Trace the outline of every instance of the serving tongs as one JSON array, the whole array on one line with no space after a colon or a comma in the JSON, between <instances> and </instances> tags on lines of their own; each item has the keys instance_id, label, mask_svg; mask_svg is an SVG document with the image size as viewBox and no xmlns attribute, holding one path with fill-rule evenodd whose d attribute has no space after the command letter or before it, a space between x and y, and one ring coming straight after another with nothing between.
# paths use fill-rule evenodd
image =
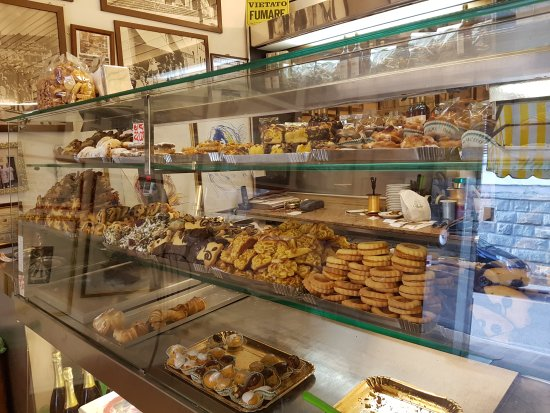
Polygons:
<instances>
[{"instance_id":1,"label":"serving tongs","mask_svg":"<svg viewBox=\"0 0 550 413\"><path fill-rule=\"evenodd\" d=\"M456 225L460 222L463 221L463 217L453 220L447 220L437 221L432 224L432 227L435 228L448 229Z\"/></svg>"}]
</instances>

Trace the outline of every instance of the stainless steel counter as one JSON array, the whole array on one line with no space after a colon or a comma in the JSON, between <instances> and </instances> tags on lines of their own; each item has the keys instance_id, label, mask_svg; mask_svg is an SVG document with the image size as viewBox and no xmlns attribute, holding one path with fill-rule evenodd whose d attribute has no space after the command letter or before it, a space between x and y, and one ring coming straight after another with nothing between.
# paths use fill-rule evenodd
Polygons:
<instances>
[{"instance_id":1,"label":"stainless steel counter","mask_svg":"<svg viewBox=\"0 0 550 413\"><path fill-rule=\"evenodd\" d=\"M249 297L126 350L116 351L117 355L73 331L31 304L18 300L23 321L39 334L108 384L146 413L172 410L177 407L177 411L208 411L223 412L230 411L199 391L171 376L162 367L166 357L163 352L168 346L177 342L190 345L217 331L235 328L245 334L297 355L313 363L316 368L315 375L271 408L268 412L318 412L315 408L306 404L301 398L301 393L307 389L333 405L364 377L376 375L387 375L415 385L425 390L451 398L463 406L465 412L491 412L495 410L516 376L513 372L358 329L258 298Z\"/></svg>"}]
</instances>

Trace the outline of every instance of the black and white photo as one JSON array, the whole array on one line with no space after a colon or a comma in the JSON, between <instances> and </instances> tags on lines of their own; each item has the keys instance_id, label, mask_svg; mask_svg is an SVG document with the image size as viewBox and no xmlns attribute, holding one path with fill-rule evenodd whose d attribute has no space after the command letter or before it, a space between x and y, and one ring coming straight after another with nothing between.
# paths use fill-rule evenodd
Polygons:
<instances>
[{"instance_id":1,"label":"black and white photo","mask_svg":"<svg viewBox=\"0 0 550 413\"><path fill-rule=\"evenodd\" d=\"M0 32L0 103L3 107L25 103L32 105L36 99L36 81L44 67L46 67L51 58L65 52L66 46L64 27L63 11L61 7L21 0L17 5L0 0L0 16L13 16L8 19L4 19Z\"/></svg>"},{"instance_id":2,"label":"black and white photo","mask_svg":"<svg viewBox=\"0 0 550 413\"><path fill-rule=\"evenodd\" d=\"M206 36L167 29L134 24L125 22L115 21L118 60L119 64L128 67L130 71L133 88L146 86L205 72L209 69L208 39Z\"/></svg>"},{"instance_id":3,"label":"black and white photo","mask_svg":"<svg viewBox=\"0 0 550 413\"><path fill-rule=\"evenodd\" d=\"M189 27L202 30L221 33L222 31L221 6L221 0L101 0L101 10L124 15Z\"/></svg>"},{"instance_id":4,"label":"black and white photo","mask_svg":"<svg viewBox=\"0 0 550 413\"><path fill-rule=\"evenodd\" d=\"M27 184L25 166L21 149L17 143L0 143L0 195L4 194L15 193L19 191L26 190Z\"/></svg>"},{"instance_id":5,"label":"black and white photo","mask_svg":"<svg viewBox=\"0 0 550 413\"><path fill-rule=\"evenodd\" d=\"M95 60L99 59L101 64L114 65L115 62L114 32L76 25L71 25L71 53L77 57L91 69Z\"/></svg>"}]
</instances>

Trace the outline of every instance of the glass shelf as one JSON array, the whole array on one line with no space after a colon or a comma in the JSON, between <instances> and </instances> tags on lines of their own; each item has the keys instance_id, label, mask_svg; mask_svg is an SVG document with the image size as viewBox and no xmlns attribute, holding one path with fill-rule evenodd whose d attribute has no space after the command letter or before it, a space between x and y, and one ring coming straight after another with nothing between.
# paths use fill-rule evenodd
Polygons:
<instances>
[{"instance_id":1,"label":"glass shelf","mask_svg":"<svg viewBox=\"0 0 550 413\"><path fill-rule=\"evenodd\" d=\"M393 171L449 171L453 170L474 171L482 171L482 162L462 162L458 161L440 162L404 162L370 163L359 162L333 163L288 163L274 164L262 163L252 164L210 163L206 164L194 163L178 164L174 163L168 164L153 163L151 169L168 173L218 172L252 170L279 171ZM78 169L99 168L122 169L136 169L144 167L144 163L130 164L91 162L83 163L40 163L26 164L27 167L36 169L41 168L61 168Z\"/></svg>"},{"instance_id":2,"label":"glass shelf","mask_svg":"<svg viewBox=\"0 0 550 413\"><path fill-rule=\"evenodd\" d=\"M34 118L67 121L73 113L86 113L88 118L105 116L110 111L116 115L138 113L144 105L144 99L151 95L152 121L156 123L256 114L292 111L297 104L301 109L318 104L320 94L325 99L343 100L351 98L363 100L380 98L381 94L390 96L395 93L420 92L419 86L426 83L423 79L430 79L430 89L490 83L497 78L511 80L541 75L548 68L542 64L518 65L515 58L530 52L537 61L546 62L548 56L542 52L548 44L548 15L529 16L522 19L521 24L510 24L505 20L498 20L504 13L540 3L545 0L510 0L418 21L288 53L228 68L66 105L32 112L8 119L11 123ZM378 40L383 39L385 44L400 44L407 48L410 32L441 27L457 22L478 23L485 19L479 35L491 47L478 49L469 47L451 63L446 57L441 61L413 59L398 69L384 67L381 72L374 72L356 79L342 79L333 71L321 76L319 70L321 65L339 60L343 48L360 44L361 48L373 52ZM278 88L266 87L266 80L276 75L283 79L296 79L295 72L302 72L305 79L297 85L292 82L283 82ZM469 46L475 34L467 27L459 32ZM380 82L380 78L392 73L392 82ZM436 44L443 42L443 38L434 34ZM447 84L438 84L444 78ZM350 52L347 59L354 58ZM453 78L453 85L448 83Z\"/></svg>"}]
</instances>

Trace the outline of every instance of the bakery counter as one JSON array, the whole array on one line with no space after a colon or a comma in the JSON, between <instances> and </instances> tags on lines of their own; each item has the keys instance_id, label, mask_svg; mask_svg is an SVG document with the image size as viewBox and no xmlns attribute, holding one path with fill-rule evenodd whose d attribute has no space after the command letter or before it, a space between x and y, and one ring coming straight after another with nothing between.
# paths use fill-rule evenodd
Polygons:
<instances>
[{"instance_id":1,"label":"bakery counter","mask_svg":"<svg viewBox=\"0 0 550 413\"><path fill-rule=\"evenodd\" d=\"M63 320L20 298L15 299L19 318L32 329L122 395L144 412L171 411L201 412L205 411L226 412L232 411L194 387L171 375L163 368L166 361L165 349L174 344L189 346L219 331L233 330L309 361L315 366L315 374L265 411L270 412L317 412L316 408L304 402L301 395L306 389L333 405L361 380L370 376L387 376L403 381L426 391L450 398L462 406L465 412L494 412L518 375L514 372L472 360L352 327L258 298L248 297L130 347L125 351L114 353L97 342L81 335ZM516 399L508 395L509 403L517 403Z\"/></svg>"}]
</instances>

